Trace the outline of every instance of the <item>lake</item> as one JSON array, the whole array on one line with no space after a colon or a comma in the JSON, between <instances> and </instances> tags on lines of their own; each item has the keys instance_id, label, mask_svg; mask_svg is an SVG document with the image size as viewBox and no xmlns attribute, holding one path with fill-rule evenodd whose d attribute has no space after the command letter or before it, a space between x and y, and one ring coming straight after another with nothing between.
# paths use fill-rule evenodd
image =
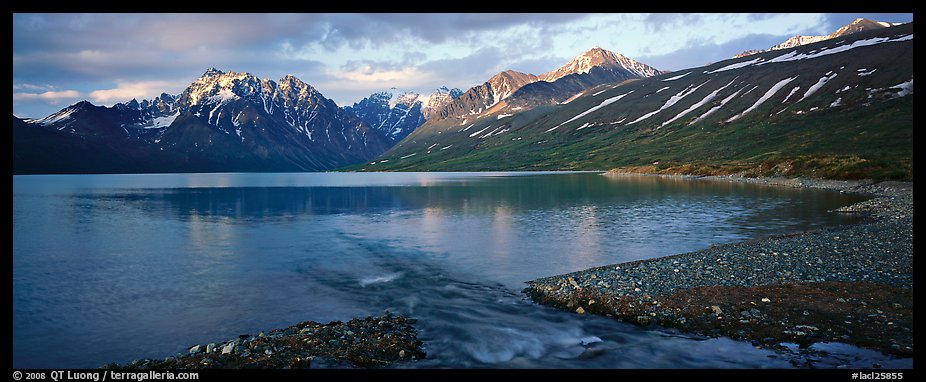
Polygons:
<instances>
[{"instance_id":1,"label":"lake","mask_svg":"<svg viewBox=\"0 0 926 382\"><path fill-rule=\"evenodd\" d=\"M126 363L138 358L160 358L187 350L192 344L215 342L310 320L326 322L380 314L385 310L414 317L429 358L409 367L590 368L791 368L782 355L725 338L707 339L663 329L641 328L602 317L583 316L533 304L520 293L525 281L596 266L694 251L714 244L849 223L855 218L826 211L863 199L841 193L701 180L646 176L610 177L595 173L254 173L13 176L13 365L17 368L94 368L109 362ZM879 356L853 347L842 355L841 363ZM585 357L583 340L598 337L596 357Z\"/></svg>"}]
</instances>

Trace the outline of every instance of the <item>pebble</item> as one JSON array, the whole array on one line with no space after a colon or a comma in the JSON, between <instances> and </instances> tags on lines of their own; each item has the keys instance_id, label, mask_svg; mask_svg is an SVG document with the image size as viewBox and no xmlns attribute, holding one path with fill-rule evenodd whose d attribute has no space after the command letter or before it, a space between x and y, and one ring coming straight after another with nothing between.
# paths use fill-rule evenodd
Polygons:
<instances>
[{"instance_id":1,"label":"pebble","mask_svg":"<svg viewBox=\"0 0 926 382\"><path fill-rule=\"evenodd\" d=\"M702 286L763 286L790 282L861 281L902 288L913 288L913 188L910 182L833 181L806 179L799 180L767 178L732 178L741 182L832 190L848 193L868 195L872 198L834 211L860 213L863 219L860 223L819 229L802 233L774 236L726 244L713 245L703 250L670 256L603 266L561 275L530 280L524 291L533 300L540 303L563 306L572 300L571 308L592 296L601 305L613 298L620 298L631 310L661 311L649 302L658 297ZM736 311L737 319L762 319L763 313L757 310ZM719 305L706 307L720 321L724 312ZM597 280L582 288L576 280L589 280L593 274ZM652 318L645 316L629 316L630 320L649 322ZM802 320L811 312L798 310L795 315ZM774 303L768 296L758 300L765 304ZM835 302L848 303L849 299L840 296ZM815 330L794 330L802 335ZM580 307L574 310L581 315L586 310ZM621 311L615 309L614 316L622 316ZM894 303L893 307L900 310L904 306ZM568 286L556 290L555 285Z\"/></svg>"},{"instance_id":2,"label":"pebble","mask_svg":"<svg viewBox=\"0 0 926 382\"><path fill-rule=\"evenodd\" d=\"M579 314L584 314L585 312L585 311L581 306L579 307L574 311Z\"/></svg>"},{"instance_id":3,"label":"pebble","mask_svg":"<svg viewBox=\"0 0 926 382\"><path fill-rule=\"evenodd\" d=\"M749 286L774 284L786 281L864 281L902 287L911 287L913 278L912 205L912 187L881 187L876 184L815 181L806 182L804 186L850 190L856 193L875 194L875 198L853 205L851 209L868 212L870 218L868 222L827 228L811 232L718 245L696 252L594 268L565 275L542 278L528 282L528 290L534 286L564 284L578 289L582 288L576 280L587 278L594 274L600 281L609 284L611 288L603 288L600 283L591 283L587 288L614 295L648 294L653 295L668 294L680 289L714 285L732 285ZM570 295L574 290L562 289L551 291L552 297ZM772 302L768 297L762 297L763 304ZM762 269L754 269L748 264L755 264ZM832 236L839 236L841 240L833 241Z\"/></svg>"}]
</instances>

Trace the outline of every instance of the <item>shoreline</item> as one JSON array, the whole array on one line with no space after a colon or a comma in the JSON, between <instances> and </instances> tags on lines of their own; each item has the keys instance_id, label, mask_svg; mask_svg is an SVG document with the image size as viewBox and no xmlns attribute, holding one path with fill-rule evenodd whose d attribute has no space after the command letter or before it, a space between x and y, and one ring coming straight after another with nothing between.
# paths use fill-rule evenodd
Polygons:
<instances>
[{"instance_id":1,"label":"shoreline","mask_svg":"<svg viewBox=\"0 0 926 382\"><path fill-rule=\"evenodd\" d=\"M417 336L417 331L412 325L417 321L400 315L396 317L388 312L378 317L355 318L346 322L336 321L325 324L307 321L282 329L274 329L254 335L244 334L228 341L205 344L196 344L187 348L186 352L160 359L140 359L124 365L113 363L102 365L99 369L122 369L126 370L153 369L307 369L330 368L346 369L387 367L395 363L415 361L427 357Z\"/></svg>"},{"instance_id":2,"label":"shoreline","mask_svg":"<svg viewBox=\"0 0 926 382\"><path fill-rule=\"evenodd\" d=\"M713 246L702 250L663 257L602 266L528 281L523 293L536 303L583 314L598 314L643 326L654 325L709 337L725 337L752 342L756 347L783 350L796 344L805 351L815 343L839 342L875 350L901 358L913 357L913 183L893 181L875 182L868 180L853 181L789 178L751 178L739 176L701 176L629 173L609 171L602 176L651 176L735 182L827 190L872 196L864 201L836 209L832 213L857 213L867 217L862 222L786 235L778 235Z\"/></svg>"}]
</instances>

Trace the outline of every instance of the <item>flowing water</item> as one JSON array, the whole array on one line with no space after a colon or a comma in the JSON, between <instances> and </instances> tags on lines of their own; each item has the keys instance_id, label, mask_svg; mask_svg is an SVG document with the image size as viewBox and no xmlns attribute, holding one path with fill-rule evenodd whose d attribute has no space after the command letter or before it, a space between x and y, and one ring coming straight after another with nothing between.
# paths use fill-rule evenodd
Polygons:
<instances>
[{"instance_id":1,"label":"flowing water","mask_svg":"<svg viewBox=\"0 0 926 382\"><path fill-rule=\"evenodd\" d=\"M13 367L90 368L111 362L126 363L138 358L159 358L185 351L192 344L214 342L309 320L326 322L380 314L386 310L414 317L429 357L410 367L591 368L791 368L785 356L725 338L707 339L659 329L645 329L604 318L559 311L529 302L520 292L527 280L603 265L697 250L714 244L851 222L851 218L826 211L861 199L837 193L700 180L653 177L609 177L594 173L227 173L217 174L74 175L13 176ZM873 359L890 366L879 354L851 347L840 347L829 363L868 366Z\"/></svg>"}]
</instances>

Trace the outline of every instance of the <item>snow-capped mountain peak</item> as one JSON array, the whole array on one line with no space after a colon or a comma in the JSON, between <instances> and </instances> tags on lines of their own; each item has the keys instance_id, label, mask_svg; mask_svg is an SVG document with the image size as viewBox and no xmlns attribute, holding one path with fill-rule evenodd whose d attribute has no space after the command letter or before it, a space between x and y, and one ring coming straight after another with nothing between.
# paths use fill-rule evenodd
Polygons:
<instances>
[{"instance_id":1,"label":"snow-capped mountain peak","mask_svg":"<svg viewBox=\"0 0 926 382\"><path fill-rule=\"evenodd\" d=\"M596 46L575 57L563 66L555 70L541 75L539 79L550 82L574 73L585 74L590 72L593 67L619 67L631 72L640 77L650 77L661 73L654 68L631 59L621 54L617 53Z\"/></svg>"},{"instance_id":2,"label":"snow-capped mountain peak","mask_svg":"<svg viewBox=\"0 0 926 382\"><path fill-rule=\"evenodd\" d=\"M372 127L382 132L393 141L399 141L413 131L425 121L423 113L424 103L431 97L423 98L418 92L401 90L394 87L387 90L374 93L350 106L343 107L344 109L356 115Z\"/></svg>"},{"instance_id":3,"label":"snow-capped mountain peak","mask_svg":"<svg viewBox=\"0 0 926 382\"><path fill-rule=\"evenodd\" d=\"M187 106L196 105L206 102L213 102L216 100L224 100L229 98L229 92L236 96L246 98L253 96L260 93L262 89L261 80L249 73L245 72L224 72L214 68L210 68L199 78L190 85L181 95L181 103ZM220 93L226 95L215 98Z\"/></svg>"},{"instance_id":4,"label":"snow-capped mountain peak","mask_svg":"<svg viewBox=\"0 0 926 382\"><path fill-rule=\"evenodd\" d=\"M858 32L885 28L898 25L901 23L892 23L875 21L863 18L856 18L853 22L841 27L829 35L815 36L807 36L799 35L791 37L785 41L768 49L762 50L749 50L736 55L732 58L740 58L759 53L777 50L781 50L814 43L831 39Z\"/></svg>"},{"instance_id":5,"label":"snow-capped mountain peak","mask_svg":"<svg viewBox=\"0 0 926 382\"><path fill-rule=\"evenodd\" d=\"M430 119L435 112L449 104L462 95L463 91L457 88L449 89L445 86L436 89L428 96L419 98L423 104L422 112L425 118L426 119Z\"/></svg>"}]
</instances>

